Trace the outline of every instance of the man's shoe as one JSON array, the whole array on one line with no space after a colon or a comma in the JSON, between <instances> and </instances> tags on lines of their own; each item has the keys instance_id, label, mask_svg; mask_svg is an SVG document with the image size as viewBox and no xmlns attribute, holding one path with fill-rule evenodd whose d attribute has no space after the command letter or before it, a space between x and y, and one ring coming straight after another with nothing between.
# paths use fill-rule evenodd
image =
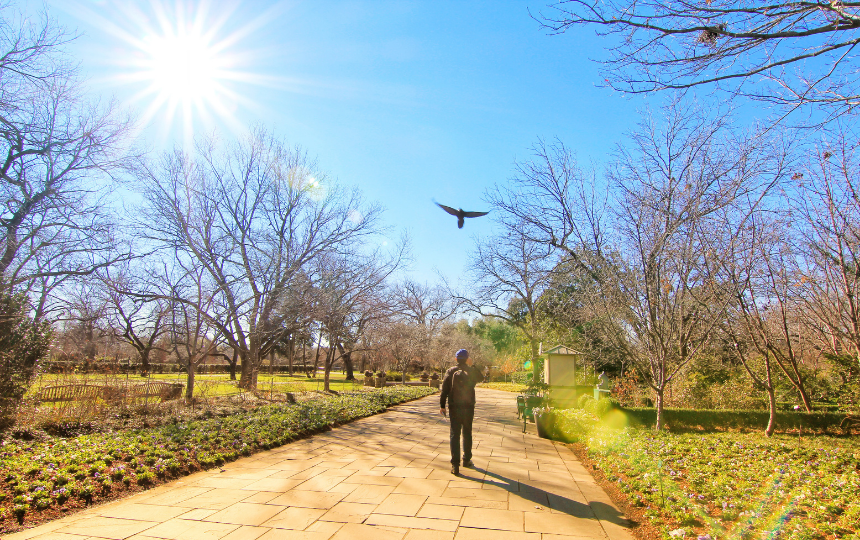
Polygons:
<instances>
[{"instance_id":1,"label":"man's shoe","mask_svg":"<svg viewBox=\"0 0 860 540\"><path fill-rule=\"evenodd\" d=\"M452 474L456 476L459 476L459 466L457 465L453 465L451 471Z\"/></svg>"},{"instance_id":2,"label":"man's shoe","mask_svg":"<svg viewBox=\"0 0 860 540\"><path fill-rule=\"evenodd\" d=\"M463 462L463 467L472 468L476 467L471 459Z\"/></svg>"}]
</instances>

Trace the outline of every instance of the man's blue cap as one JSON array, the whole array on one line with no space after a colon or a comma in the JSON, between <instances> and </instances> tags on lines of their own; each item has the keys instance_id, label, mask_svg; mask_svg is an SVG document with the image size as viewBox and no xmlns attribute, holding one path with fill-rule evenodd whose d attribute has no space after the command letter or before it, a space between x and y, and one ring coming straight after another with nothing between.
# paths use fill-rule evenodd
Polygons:
<instances>
[{"instance_id":1,"label":"man's blue cap","mask_svg":"<svg viewBox=\"0 0 860 540\"><path fill-rule=\"evenodd\" d=\"M456 358L460 361L464 361L469 358L469 354L467 350L465 349L461 349L456 352Z\"/></svg>"}]
</instances>

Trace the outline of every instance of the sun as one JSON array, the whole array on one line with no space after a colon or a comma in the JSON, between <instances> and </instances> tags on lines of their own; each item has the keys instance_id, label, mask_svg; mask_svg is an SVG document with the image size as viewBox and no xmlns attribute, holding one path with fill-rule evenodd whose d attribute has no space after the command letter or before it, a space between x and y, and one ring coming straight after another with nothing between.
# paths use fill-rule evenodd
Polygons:
<instances>
[{"instance_id":1,"label":"sun","mask_svg":"<svg viewBox=\"0 0 860 540\"><path fill-rule=\"evenodd\" d=\"M260 109L251 86L271 86L273 77L253 72L255 61L262 51L259 47L252 49L248 42L280 15L286 5L278 0L262 11L239 10L240 2L224 0L148 0L136 2L116 2L97 12L78 2L70 2L77 16L115 38L118 46L107 48L104 61L113 66L113 74L105 81L126 88L126 103L139 112L139 123L144 130L151 126L160 131L164 140L182 140L186 147L194 143L195 131L209 132L224 128L237 132L244 132L236 111Z\"/></svg>"},{"instance_id":2,"label":"sun","mask_svg":"<svg viewBox=\"0 0 860 540\"><path fill-rule=\"evenodd\" d=\"M218 94L214 91L222 84L219 78L221 68L217 52L205 36L190 34L184 35L172 35L150 36L144 39L145 51L151 59L145 75L152 81L152 90L164 101L179 102L185 105L213 99Z\"/></svg>"}]
</instances>

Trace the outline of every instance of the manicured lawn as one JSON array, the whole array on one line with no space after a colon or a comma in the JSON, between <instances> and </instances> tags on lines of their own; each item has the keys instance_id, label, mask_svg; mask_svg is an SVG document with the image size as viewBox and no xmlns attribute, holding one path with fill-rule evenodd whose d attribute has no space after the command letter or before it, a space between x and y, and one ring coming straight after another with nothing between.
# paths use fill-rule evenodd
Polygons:
<instances>
[{"instance_id":1,"label":"manicured lawn","mask_svg":"<svg viewBox=\"0 0 860 540\"><path fill-rule=\"evenodd\" d=\"M486 388L490 389L506 391L511 392L523 392L527 387L527 385L515 383L507 382L491 382L489 383L480 383L478 386L482 388Z\"/></svg>"},{"instance_id":2,"label":"manicured lawn","mask_svg":"<svg viewBox=\"0 0 860 540\"><path fill-rule=\"evenodd\" d=\"M149 377L142 377L138 375L128 375L80 374L45 374L38 378L30 388L28 395L32 395L41 389L48 386L76 383L103 384L113 381L126 381L141 383L151 380L161 380L186 384L187 376L183 373L172 373L168 374L153 374ZM258 377L258 389L264 391L273 390L277 392L323 391L323 379L322 374L315 378L308 378L304 376L270 375L261 373ZM199 397L229 396L239 394L238 380L231 381L228 374L197 374L195 378L195 394ZM362 383L358 381L347 381L344 374L337 372L330 375L330 389L340 392L349 392Z\"/></svg>"},{"instance_id":3,"label":"manicured lawn","mask_svg":"<svg viewBox=\"0 0 860 540\"><path fill-rule=\"evenodd\" d=\"M607 479L615 483L633 505L643 508L648 519L662 524L664 537L689 538L707 534L714 538L826 539L857 538L860 525L860 442L856 439L819 436L774 435L771 439L757 433L715 433L677 434L630 428L611 427L581 409L561 412L558 428L570 439L585 444L590 459L597 462ZM608 418L617 425L624 419Z\"/></svg>"},{"instance_id":4,"label":"manicured lawn","mask_svg":"<svg viewBox=\"0 0 860 540\"><path fill-rule=\"evenodd\" d=\"M212 467L258 451L282 445L302 436L336 424L375 414L389 406L432 394L436 389L426 387L394 386L362 392L332 395L292 404L267 405L239 414L189 421L178 420L161 426L143 429L94 433L66 439L56 438L41 441L5 440L0 447L0 531L7 532L16 528L20 519L29 524L62 515L64 511L145 488L200 469Z\"/></svg>"}]
</instances>

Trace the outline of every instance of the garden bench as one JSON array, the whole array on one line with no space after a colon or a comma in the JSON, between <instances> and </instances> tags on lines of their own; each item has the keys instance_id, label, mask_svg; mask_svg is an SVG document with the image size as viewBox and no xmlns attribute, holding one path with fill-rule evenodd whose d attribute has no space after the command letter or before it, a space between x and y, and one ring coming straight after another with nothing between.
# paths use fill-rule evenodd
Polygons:
<instances>
[{"instance_id":1,"label":"garden bench","mask_svg":"<svg viewBox=\"0 0 860 540\"><path fill-rule=\"evenodd\" d=\"M102 395L104 387L99 385L85 384L67 384L63 385L51 386L44 388L37 393L35 398L37 402L45 402L50 403L67 402L83 400L90 400Z\"/></svg>"},{"instance_id":2,"label":"garden bench","mask_svg":"<svg viewBox=\"0 0 860 540\"><path fill-rule=\"evenodd\" d=\"M131 386L128 389L128 394L131 399L141 399L158 398L163 402L180 398L184 387L183 383L173 383L161 381L150 381L145 383Z\"/></svg>"}]
</instances>

